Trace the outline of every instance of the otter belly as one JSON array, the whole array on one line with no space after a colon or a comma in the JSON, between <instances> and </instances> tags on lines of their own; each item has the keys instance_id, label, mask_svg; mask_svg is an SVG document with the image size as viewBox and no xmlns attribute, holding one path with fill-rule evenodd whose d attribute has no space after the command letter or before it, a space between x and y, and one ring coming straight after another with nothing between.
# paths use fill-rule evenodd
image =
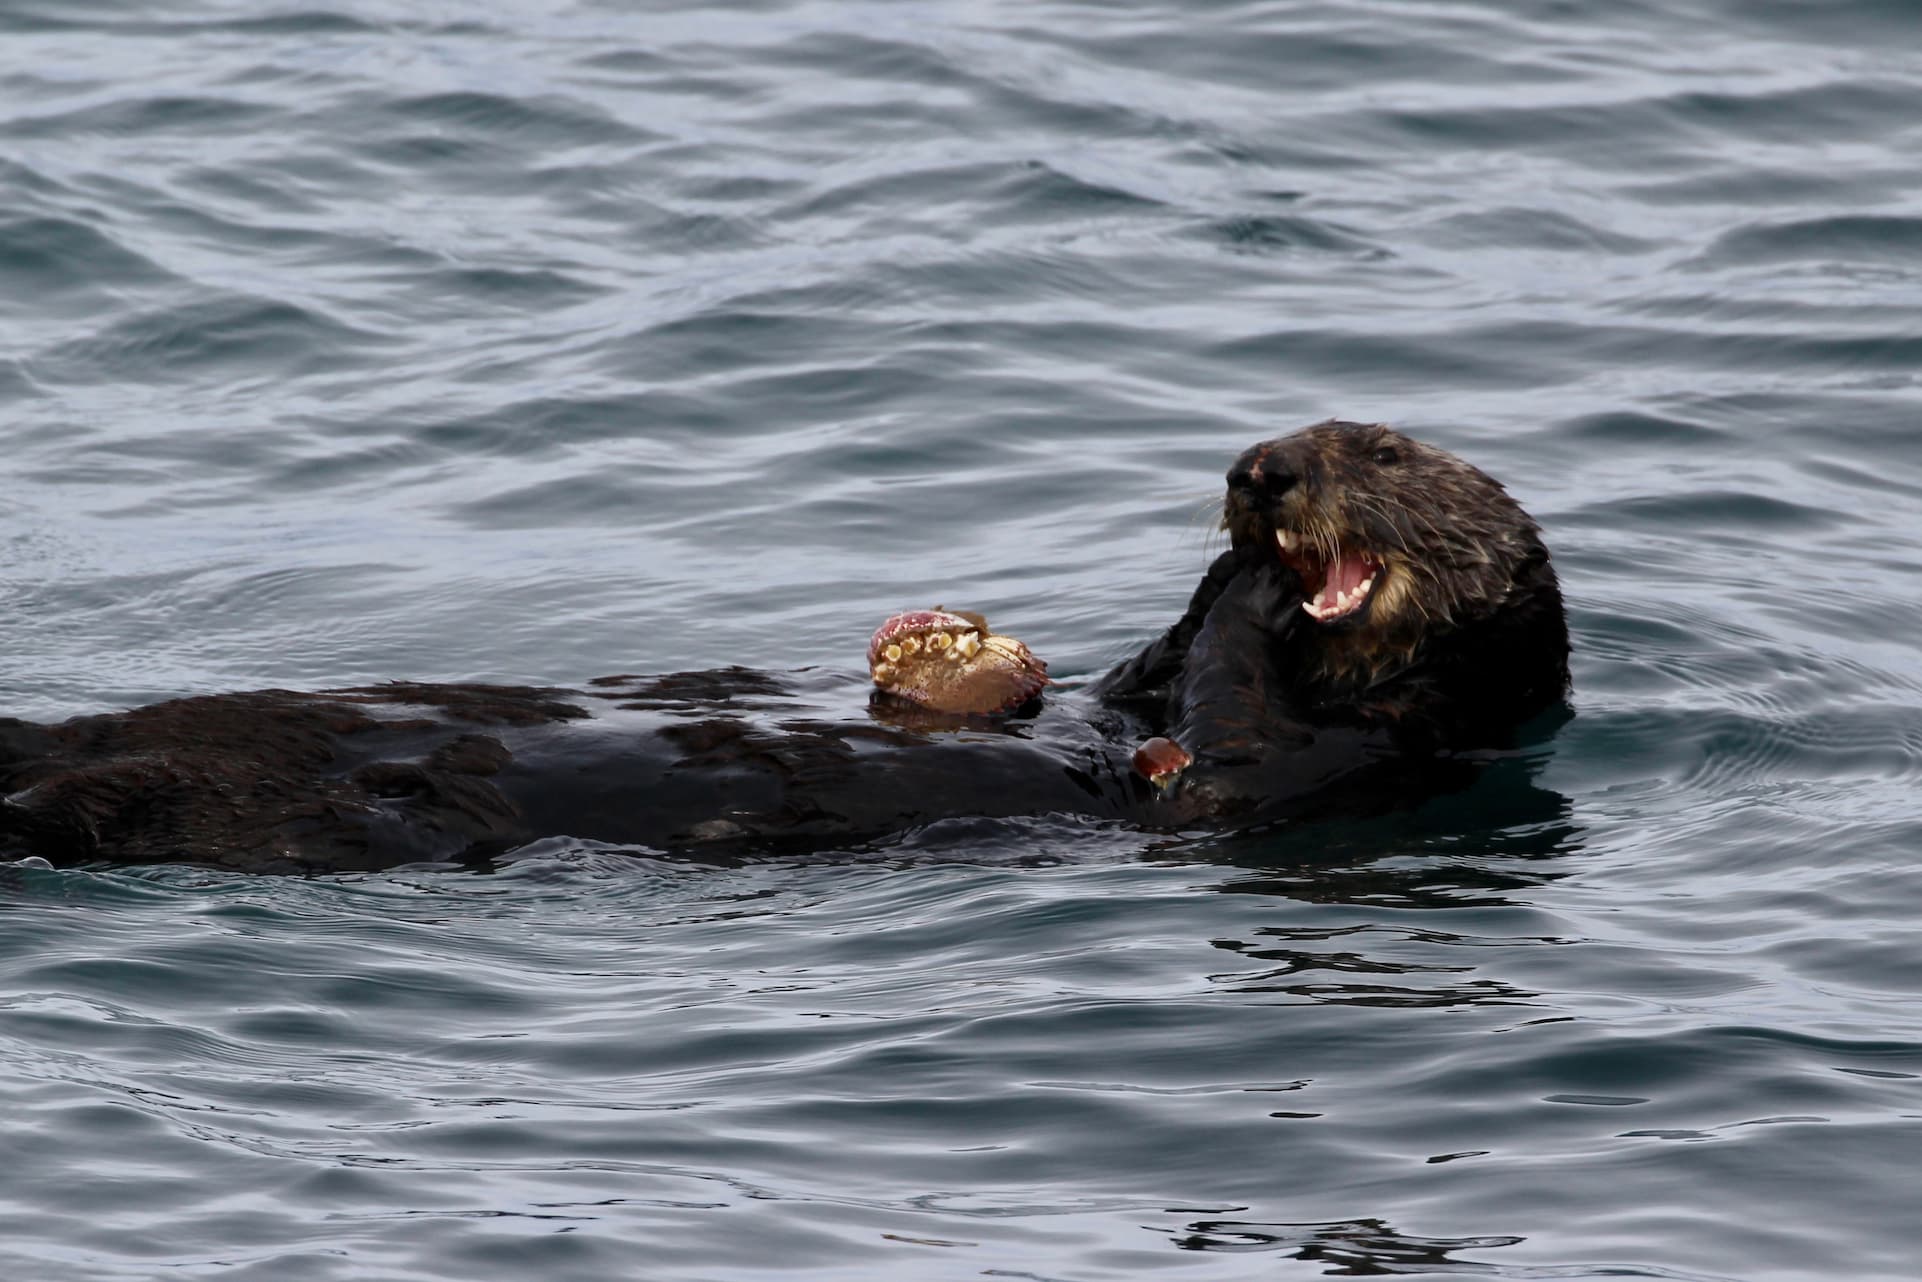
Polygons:
<instances>
[{"instance_id":1,"label":"otter belly","mask_svg":"<svg viewBox=\"0 0 1922 1282\"><path fill-rule=\"evenodd\" d=\"M606 679L580 690L410 683L313 693L271 690L186 699L49 726L9 723L0 737L0 841L11 855L35 854L55 862L187 862L266 872L345 871L490 855L548 836L717 855L864 841L945 817L1059 813L1122 815L1136 787L1122 754L1068 706L1017 719L919 729L868 714L866 686L848 678L811 672L780 676L738 669Z\"/></svg>"},{"instance_id":2,"label":"otter belly","mask_svg":"<svg viewBox=\"0 0 1922 1282\"><path fill-rule=\"evenodd\" d=\"M867 690L849 679L806 673L776 678L760 674L757 692L720 701L679 692L663 698L656 680L596 690L608 702L589 723L544 726L514 737L512 758L495 783L517 806L529 831L666 849L706 851L789 849L856 843L945 818L1059 814L1124 817L1141 793L1123 752L1070 699L1018 719L923 722L867 707Z\"/></svg>"}]
</instances>

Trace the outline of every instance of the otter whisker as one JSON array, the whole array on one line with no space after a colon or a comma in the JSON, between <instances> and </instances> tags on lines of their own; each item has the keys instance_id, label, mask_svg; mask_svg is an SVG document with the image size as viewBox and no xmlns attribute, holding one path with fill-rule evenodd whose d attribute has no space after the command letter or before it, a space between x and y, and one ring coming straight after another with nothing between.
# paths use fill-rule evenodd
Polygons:
<instances>
[{"instance_id":1,"label":"otter whisker","mask_svg":"<svg viewBox=\"0 0 1922 1282\"><path fill-rule=\"evenodd\" d=\"M1398 541L1403 552L1412 555L1412 551L1406 534L1383 504L1392 501L1383 496L1353 495L1347 502L1365 512L1371 512L1379 517ZM1397 504L1404 511L1410 511L1405 504Z\"/></svg>"},{"instance_id":2,"label":"otter whisker","mask_svg":"<svg viewBox=\"0 0 1922 1282\"><path fill-rule=\"evenodd\" d=\"M1424 528L1439 541L1445 540L1445 533L1423 513L1406 502L1388 495L1350 495L1348 501L1364 510L1371 510L1382 519L1395 534L1402 544L1403 550L1412 553L1407 534L1396 519L1394 513L1379 505L1393 504L1396 509ZM1377 505L1370 509L1369 504Z\"/></svg>"}]
</instances>

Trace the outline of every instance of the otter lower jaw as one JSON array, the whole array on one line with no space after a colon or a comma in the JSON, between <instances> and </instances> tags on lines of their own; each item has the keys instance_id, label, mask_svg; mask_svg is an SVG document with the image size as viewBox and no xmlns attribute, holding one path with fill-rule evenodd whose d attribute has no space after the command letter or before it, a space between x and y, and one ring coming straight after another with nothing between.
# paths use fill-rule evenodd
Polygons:
<instances>
[{"instance_id":1,"label":"otter lower jaw","mask_svg":"<svg viewBox=\"0 0 1922 1282\"><path fill-rule=\"evenodd\" d=\"M1381 561L1364 552L1350 552L1339 549L1332 560L1323 560L1301 536L1287 530L1276 529L1275 540L1281 559L1301 576L1308 597L1302 603L1302 610L1318 622L1329 623L1358 614L1372 597L1383 568Z\"/></svg>"}]
</instances>

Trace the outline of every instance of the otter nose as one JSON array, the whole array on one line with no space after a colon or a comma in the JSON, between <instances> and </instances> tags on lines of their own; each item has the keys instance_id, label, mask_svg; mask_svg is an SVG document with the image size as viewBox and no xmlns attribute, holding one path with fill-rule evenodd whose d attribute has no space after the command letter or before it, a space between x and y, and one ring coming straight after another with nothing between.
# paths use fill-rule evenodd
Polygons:
<instances>
[{"instance_id":1,"label":"otter nose","mask_svg":"<svg viewBox=\"0 0 1922 1282\"><path fill-rule=\"evenodd\" d=\"M1300 477L1285 459L1272 455L1239 458L1228 474L1227 483L1230 490L1241 491L1252 497L1264 496L1271 499L1280 497L1296 486Z\"/></svg>"}]
</instances>

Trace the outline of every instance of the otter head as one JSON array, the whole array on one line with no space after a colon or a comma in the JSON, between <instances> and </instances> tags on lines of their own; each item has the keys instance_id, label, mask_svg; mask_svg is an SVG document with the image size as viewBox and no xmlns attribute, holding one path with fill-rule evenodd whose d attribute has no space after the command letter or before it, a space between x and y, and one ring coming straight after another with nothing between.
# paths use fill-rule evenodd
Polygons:
<instances>
[{"instance_id":1,"label":"otter head","mask_svg":"<svg viewBox=\"0 0 1922 1282\"><path fill-rule=\"evenodd\" d=\"M1372 674L1397 658L1408 659L1427 638L1501 609L1524 563L1544 557L1536 525L1495 480L1444 450L1414 440L1387 427L1330 421L1249 448L1228 470L1224 522L1236 547L1265 544L1300 577L1307 616L1327 673Z\"/></svg>"}]
</instances>

